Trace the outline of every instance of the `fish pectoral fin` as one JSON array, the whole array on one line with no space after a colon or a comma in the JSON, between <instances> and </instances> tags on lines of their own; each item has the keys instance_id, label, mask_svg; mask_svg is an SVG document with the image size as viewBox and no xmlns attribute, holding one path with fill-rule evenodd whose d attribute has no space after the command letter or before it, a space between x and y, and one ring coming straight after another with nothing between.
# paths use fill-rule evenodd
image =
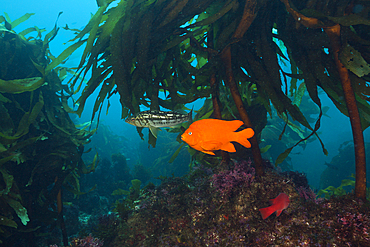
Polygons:
<instances>
[{"instance_id":1,"label":"fish pectoral fin","mask_svg":"<svg viewBox=\"0 0 370 247\"><path fill-rule=\"evenodd\" d=\"M276 216L279 216L282 212L282 210L277 210L276 212Z\"/></svg>"},{"instance_id":2,"label":"fish pectoral fin","mask_svg":"<svg viewBox=\"0 0 370 247\"><path fill-rule=\"evenodd\" d=\"M152 126L149 126L149 129L152 134L155 138L157 138L158 132L159 130L160 132L160 129L156 127Z\"/></svg>"},{"instance_id":3,"label":"fish pectoral fin","mask_svg":"<svg viewBox=\"0 0 370 247\"><path fill-rule=\"evenodd\" d=\"M221 143L216 141L206 141L208 142L204 142L201 144L201 148L204 150L219 150L221 145Z\"/></svg>"},{"instance_id":4,"label":"fish pectoral fin","mask_svg":"<svg viewBox=\"0 0 370 247\"><path fill-rule=\"evenodd\" d=\"M225 144L220 148L220 149L224 151L231 152L236 152L235 146L231 143L230 142Z\"/></svg>"}]
</instances>

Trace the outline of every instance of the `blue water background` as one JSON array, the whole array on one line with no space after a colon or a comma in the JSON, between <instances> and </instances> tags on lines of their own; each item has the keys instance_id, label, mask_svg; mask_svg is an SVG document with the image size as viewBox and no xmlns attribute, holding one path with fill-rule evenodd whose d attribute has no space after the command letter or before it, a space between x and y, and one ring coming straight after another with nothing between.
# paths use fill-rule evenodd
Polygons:
<instances>
[{"instance_id":1,"label":"blue water background","mask_svg":"<svg viewBox=\"0 0 370 247\"><path fill-rule=\"evenodd\" d=\"M2 9L1 16L6 12L13 21L26 13L36 13L29 20L16 27L15 31L19 32L31 26L36 26L47 29L44 35L53 29L59 12L64 12L60 15L57 25L63 28L67 23L70 28L82 29L88 22L91 16L98 8L96 2L92 0L68 0L58 1L24 0L6 0L2 2ZM323 164L326 162L330 163L332 157L338 154L338 148L343 142L352 140L352 136L349 118L341 114L325 94L320 94L323 106L331 107L327 113L330 117L323 117L320 130L319 129L320 136L329 152L328 157L323 154L321 146L317 140L308 144L304 151L301 147L294 148L291 155L294 170L301 171L307 173L311 185L317 188L319 184L320 174L327 167ZM101 118L102 123L110 126L111 130L118 135L124 136L129 144L134 147L139 147L139 143L142 142L137 133L135 127L127 124L121 118L121 108L118 95L114 95L110 100L111 106L107 116L104 109ZM50 44L51 51L54 56L58 55L71 43L64 45L69 40L74 37L73 32L65 30L61 28L57 36ZM86 103L85 110L79 121L84 122L89 121L91 117L91 112L96 96L92 95ZM76 68L83 50L79 48L71 57L65 65ZM131 165L137 161L137 154L125 153ZM364 132L365 142L370 142L370 133L368 129ZM146 129L143 133L147 135Z\"/></svg>"}]
</instances>

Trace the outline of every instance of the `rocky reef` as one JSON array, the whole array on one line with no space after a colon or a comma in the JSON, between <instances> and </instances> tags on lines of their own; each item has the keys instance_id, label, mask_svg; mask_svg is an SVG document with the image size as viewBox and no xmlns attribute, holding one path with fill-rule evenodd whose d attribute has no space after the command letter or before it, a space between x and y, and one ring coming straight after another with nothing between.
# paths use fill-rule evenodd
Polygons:
<instances>
[{"instance_id":1,"label":"rocky reef","mask_svg":"<svg viewBox=\"0 0 370 247\"><path fill-rule=\"evenodd\" d=\"M327 199L317 199L313 191L309 188L301 185L306 178L302 174L297 176L281 174L273 169L267 169L266 176L259 178L255 177L253 165L250 161L239 161L231 164L227 169L219 170L201 166L197 167L187 176L180 178L164 178L160 186L145 186L136 200L132 202L130 210L126 206L126 213L118 211L119 215L126 215L130 211L128 217L115 218L120 222L111 226L116 235L109 246L268 246L273 245L290 246L365 246L370 240L369 228L370 226L369 205L356 198L351 194L344 196ZM258 209L269 206L269 199L275 198L278 194L283 192L288 195L290 200L289 206L278 218L274 214L264 221Z\"/></svg>"}]
</instances>

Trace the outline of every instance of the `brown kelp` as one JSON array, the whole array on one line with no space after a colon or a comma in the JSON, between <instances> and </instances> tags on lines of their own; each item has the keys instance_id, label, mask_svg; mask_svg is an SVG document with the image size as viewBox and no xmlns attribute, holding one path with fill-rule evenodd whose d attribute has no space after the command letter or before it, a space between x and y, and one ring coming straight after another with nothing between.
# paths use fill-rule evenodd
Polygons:
<instances>
[{"instance_id":1,"label":"brown kelp","mask_svg":"<svg viewBox=\"0 0 370 247\"><path fill-rule=\"evenodd\" d=\"M88 168L81 159L83 147L93 132L82 129L77 129L62 104L62 99L66 100L71 93L61 83L60 77L65 76L65 69L57 66L62 62L69 51L56 58L52 56L49 50L49 42L54 38L58 31L57 26L41 40L41 33L45 31L35 27L26 29L18 34L12 28L29 18L33 14L27 14L12 22L8 16L0 16L0 135L0 204L1 212L0 241L4 241L5 245L11 246L15 238L6 238L23 232L29 232L30 238L28 242L32 244L32 235L43 225L54 225L57 219L62 227L64 237L63 242L67 244L67 235L63 226L63 203L61 199L62 188L65 188L77 194L81 193L79 189L79 174L89 172L94 169L95 162Z\"/></svg>"},{"instance_id":2,"label":"brown kelp","mask_svg":"<svg viewBox=\"0 0 370 247\"><path fill-rule=\"evenodd\" d=\"M324 91L342 113L348 115L340 74L337 68L338 60L346 67L362 121L357 123L356 139L370 124L370 108L368 102L370 92L367 85L369 69L368 35L370 22L367 15L368 3L362 2L329 0L325 6L318 1L277 0L273 1L257 0L201 1L187 0L139 1L128 0L119 2L116 7L109 7L110 0L100 4L100 8L83 30L78 31L73 46L85 41L86 47L75 77L70 84L71 88L77 87L80 91L79 78L85 78L88 71L92 70L92 75L78 100L79 106L77 113L81 114L87 98L101 85L100 93L95 102L93 114L100 113L103 101L115 93L119 93L123 118L139 111L139 106L143 105L155 110L160 106L173 110L182 109L185 104L210 95L219 94L222 118L235 118L229 114L231 98L235 103L238 115L249 128L261 123L267 115L257 114L255 122L247 111L253 106L262 105L271 116L273 106L288 126L290 119L297 121L311 132L296 143L285 150L276 160L277 164L281 163L289 154L293 148L317 133L323 111L318 93L318 87ZM312 127L299 108L299 101L293 100L302 96L301 83L319 109L319 115ZM330 44L331 38L323 31L338 25L342 28L337 35L341 42L339 51ZM356 195L364 199L364 176L360 175ZM258 139L252 144L255 163L259 163ZM358 175L365 173L364 162L358 162ZM364 157L360 151L357 155L362 161ZM264 171L257 167L257 175ZM322 142L323 153L327 152ZM158 96L163 92L164 98ZM360 141L359 148L364 145ZM280 136L284 133L285 126Z\"/></svg>"}]
</instances>

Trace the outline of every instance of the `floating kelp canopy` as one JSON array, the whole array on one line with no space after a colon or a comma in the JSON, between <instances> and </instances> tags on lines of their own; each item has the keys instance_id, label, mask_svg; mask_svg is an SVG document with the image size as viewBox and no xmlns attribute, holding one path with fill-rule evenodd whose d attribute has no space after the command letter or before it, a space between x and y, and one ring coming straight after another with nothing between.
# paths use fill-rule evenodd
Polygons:
<instances>
[{"instance_id":1,"label":"floating kelp canopy","mask_svg":"<svg viewBox=\"0 0 370 247\"><path fill-rule=\"evenodd\" d=\"M365 161L362 132L370 124L369 89L369 23L369 3L361 1L321 1L273 0L230 0L226 1L192 0L132 1L118 1L115 7L108 7L112 1L99 2L100 8L83 30L77 32L73 41L80 42L87 36L85 49L75 77L69 85L79 91L81 87L80 79L85 78L88 71L92 70L92 75L78 100L79 106L77 113L82 114L86 100L96 89L101 88L93 110L93 116L102 109L103 102L115 93L119 93L122 106L122 119L138 111L141 104L157 110L160 106L172 110L183 109L185 104L200 98L212 96L215 116L225 118L230 117L230 98L235 101L236 111L247 126L258 125L266 116L257 116L253 122L246 113L251 106L262 105L268 113L272 114L272 106L289 126L294 119L312 132L301 141L316 134L322 114L321 102L318 93L318 87L323 90L344 115L356 114L350 117L354 131L355 146L360 148L356 151L357 175L365 173ZM314 127L310 125L299 108L301 98L306 90L321 111ZM255 162L259 163L258 139L251 141ZM276 162L284 160L297 143L280 155ZM364 175L356 178L365 184ZM257 174L263 173L257 166Z\"/></svg>"},{"instance_id":2,"label":"floating kelp canopy","mask_svg":"<svg viewBox=\"0 0 370 247\"><path fill-rule=\"evenodd\" d=\"M55 224L57 219L62 227L63 225L61 193L62 187L78 195L82 194L79 184L79 175L94 170L95 162L88 168L82 160L81 156L84 150L83 146L94 132L76 128L62 104L62 100L67 100L65 95L72 94L61 83L60 77L65 76L65 69L58 66L57 60L50 53L48 44L54 38L58 30L57 26L41 40L41 33L45 31L36 27L27 29L19 33L14 32L12 28L29 18L32 14L27 14L17 20L11 21L9 17L0 16L0 146L0 243L4 242L5 246L12 246L15 236L21 232L32 232L37 230L42 226ZM58 206L55 208L55 200Z\"/></svg>"},{"instance_id":3,"label":"floating kelp canopy","mask_svg":"<svg viewBox=\"0 0 370 247\"><path fill-rule=\"evenodd\" d=\"M281 115L286 111L296 119L305 122L287 97L297 92L297 79L304 79L310 93L317 103L319 100L315 89L318 85L325 90L341 111L345 113L345 103L338 87L338 74L334 73L335 65L330 63L329 55L324 48L329 46L329 41L321 28L310 30L296 22L280 1L255 1L254 10L256 18L243 37L239 40L232 39L238 23L243 15L243 1L157 1L120 1L117 6L109 9L107 5L103 5L83 30L73 40L81 39L88 34L87 45L79 67L81 75L85 75L88 70L92 68L93 75L79 100L78 114L82 112L85 100L100 84L102 87L93 112L97 112L104 99L117 91L121 96L121 102L123 106L123 119L130 112L137 112L140 104L155 107L161 106L171 109L181 108L182 104L210 95L209 75L217 71L222 71L223 65L216 57L227 46L233 46L232 60L235 66L234 77L239 80L241 87L250 83L257 84L256 92L270 112L270 100ZM361 98L359 107L364 113L364 129L369 125L369 111L366 101L369 94L366 84L366 72L369 67L361 55L361 46L358 53L350 52L356 49L354 41L365 46L366 42L353 28L365 28L368 21L360 14L351 13L351 17L334 17L330 15L320 14L321 22L340 23L349 29L345 36L347 43L340 56L347 59L346 66L358 75L356 91ZM280 58L284 60L291 72L284 71L278 62ZM303 9L303 13L319 16L319 10L311 11ZM165 101L158 98L158 91L162 91L167 96ZM339 7L342 15L346 14L345 9ZM212 37L213 47L208 46ZM315 61L313 66L306 61ZM79 80L76 76L73 85ZM210 56L216 58L211 62ZM282 82L280 72L284 75ZM291 83L286 84L284 78Z\"/></svg>"}]
</instances>

